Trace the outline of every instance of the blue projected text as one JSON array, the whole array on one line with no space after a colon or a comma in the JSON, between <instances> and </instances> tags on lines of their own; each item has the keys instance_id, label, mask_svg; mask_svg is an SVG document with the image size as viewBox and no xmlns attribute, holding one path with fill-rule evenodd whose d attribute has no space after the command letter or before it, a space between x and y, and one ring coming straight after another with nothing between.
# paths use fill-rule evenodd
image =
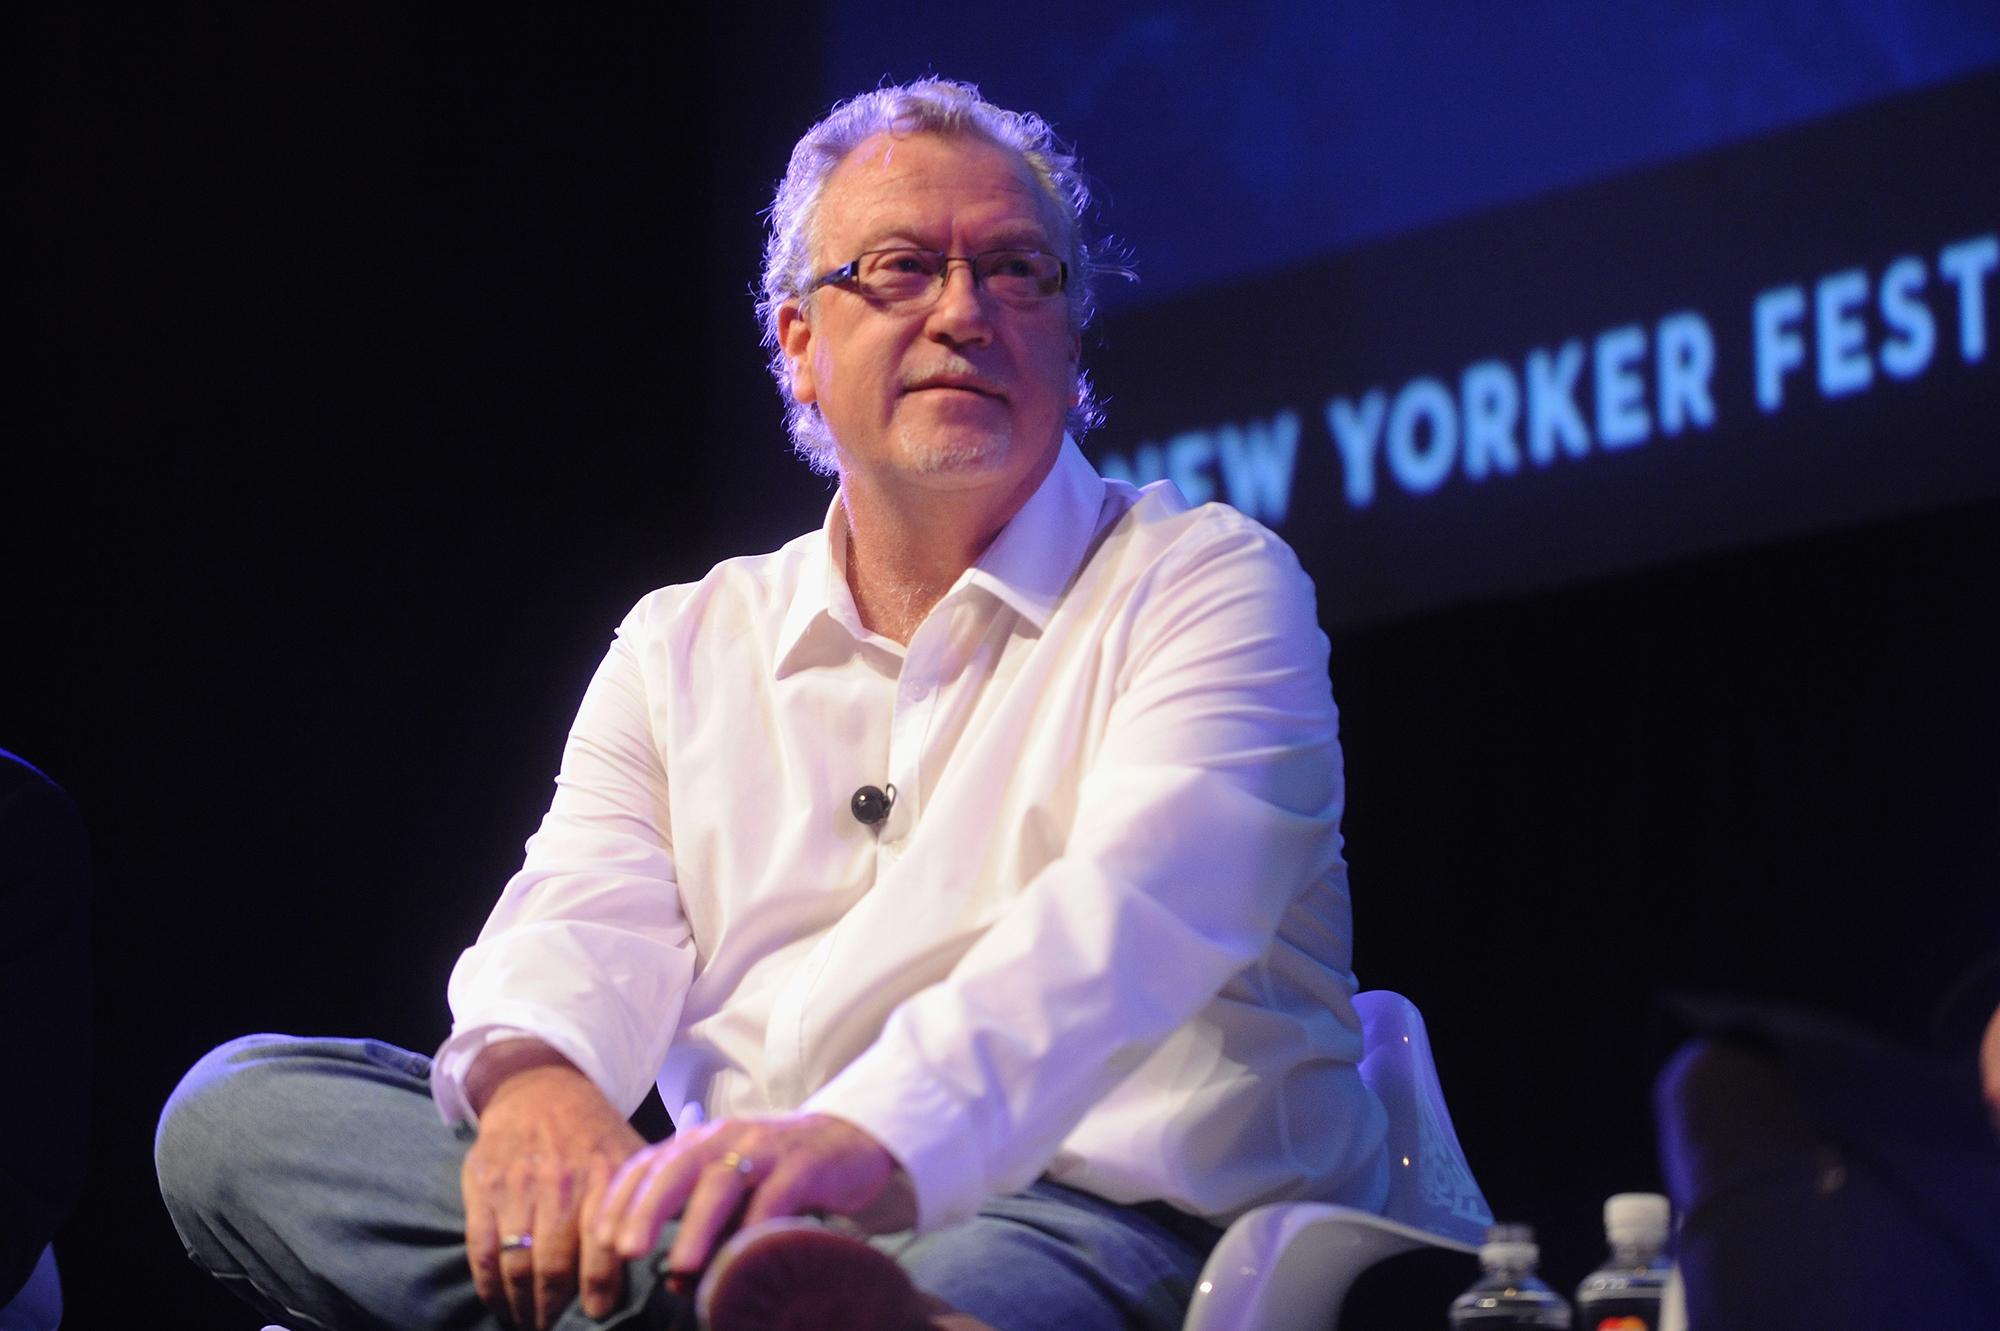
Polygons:
<instances>
[{"instance_id":1,"label":"blue projected text","mask_svg":"<svg viewBox=\"0 0 2000 1331\"><path fill-rule=\"evenodd\" d=\"M1716 326L1700 310L1682 309L1648 322L1632 321L1531 349L1517 357L1480 359L1449 374L1417 373L1401 383L1334 394L1318 413L1337 464L1341 497L1350 509L1365 510L1389 489L1419 500L1453 483L1479 485L1718 426ZM1862 394L1885 377L1905 381L1920 377L1947 353L1968 366L1984 361L1991 319L1988 288L2000 263L2000 233L1986 232L1944 245L1931 256L1906 252L1878 268L1850 267L1762 291L1749 302L1750 365L1756 408L1766 415L1781 412L1808 386L1826 401ZM1269 525L1281 526L1290 508L1303 414L1288 407L1248 420L1182 431L1098 459L1103 474L1141 484L1168 477L1195 503L1219 497Z\"/></svg>"}]
</instances>

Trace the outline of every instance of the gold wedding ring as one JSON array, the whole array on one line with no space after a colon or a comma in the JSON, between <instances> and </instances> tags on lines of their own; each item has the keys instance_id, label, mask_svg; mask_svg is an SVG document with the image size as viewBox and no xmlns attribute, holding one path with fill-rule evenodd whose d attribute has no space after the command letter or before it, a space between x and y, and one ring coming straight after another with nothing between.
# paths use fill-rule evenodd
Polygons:
<instances>
[{"instance_id":1,"label":"gold wedding ring","mask_svg":"<svg viewBox=\"0 0 2000 1331\"><path fill-rule=\"evenodd\" d=\"M533 1246L533 1239L531 1234L522 1233L502 1236L499 1248L501 1252L530 1250Z\"/></svg>"},{"instance_id":2,"label":"gold wedding ring","mask_svg":"<svg viewBox=\"0 0 2000 1331\"><path fill-rule=\"evenodd\" d=\"M726 1168L747 1179L754 1173L755 1165L753 1160L734 1150L730 1150L721 1157L720 1163Z\"/></svg>"}]
</instances>

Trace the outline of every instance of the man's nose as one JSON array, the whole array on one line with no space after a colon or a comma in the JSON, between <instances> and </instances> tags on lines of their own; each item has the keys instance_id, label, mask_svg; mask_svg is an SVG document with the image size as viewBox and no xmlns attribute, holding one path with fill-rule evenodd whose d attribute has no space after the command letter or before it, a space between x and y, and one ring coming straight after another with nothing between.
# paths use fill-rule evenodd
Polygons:
<instances>
[{"instance_id":1,"label":"man's nose","mask_svg":"<svg viewBox=\"0 0 2000 1331\"><path fill-rule=\"evenodd\" d=\"M948 263L941 278L941 288L929 314L928 322L932 336L955 343L977 343L989 340L992 332L992 317L987 294L979 285L970 262L954 261Z\"/></svg>"}]
</instances>

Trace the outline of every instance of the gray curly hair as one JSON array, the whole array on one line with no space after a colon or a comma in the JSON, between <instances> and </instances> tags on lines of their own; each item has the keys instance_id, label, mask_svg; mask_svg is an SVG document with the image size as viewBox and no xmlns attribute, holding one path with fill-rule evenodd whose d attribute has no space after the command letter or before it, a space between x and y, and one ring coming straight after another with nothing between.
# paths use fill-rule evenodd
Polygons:
<instances>
[{"instance_id":1,"label":"gray curly hair","mask_svg":"<svg viewBox=\"0 0 2000 1331\"><path fill-rule=\"evenodd\" d=\"M982 99L975 84L932 78L901 86L885 86L839 103L798 141L768 213L769 226L757 312L770 355L769 366L788 411L787 422L795 450L816 470L831 476L836 470L833 441L817 406L796 401L791 395L789 365L779 338L778 311L791 300L810 310L813 253L819 233L818 206L831 173L860 144L877 133L975 135L1020 153L1065 223L1064 254L1070 275L1066 296L1072 329L1081 332L1095 312L1095 278L1108 271L1130 276L1121 266L1101 263L1082 223L1090 196L1075 159L1041 116L1005 110ZM1086 375L1077 371L1077 404L1068 411L1067 427L1078 438L1102 419Z\"/></svg>"}]
</instances>

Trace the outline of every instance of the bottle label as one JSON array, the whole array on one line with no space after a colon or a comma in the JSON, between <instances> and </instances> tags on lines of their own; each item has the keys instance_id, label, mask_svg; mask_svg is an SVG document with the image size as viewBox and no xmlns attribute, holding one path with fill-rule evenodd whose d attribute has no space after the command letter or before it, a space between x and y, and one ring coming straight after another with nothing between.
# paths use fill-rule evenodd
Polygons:
<instances>
[{"instance_id":1,"label":"bottle label","mask_svg":"<svg viewBox=\"0 0 2000 1331\"><path fill-rule=\"evenodd\" d=\"M1585 1331L1655 1331L1656 1303L1643 1309L1630 1307L1606 1307L1605 1303L1621 1302L1608 1300L1599 1302L1585 1311L1586 1323Z\"/></svg>"}]
</instances>

